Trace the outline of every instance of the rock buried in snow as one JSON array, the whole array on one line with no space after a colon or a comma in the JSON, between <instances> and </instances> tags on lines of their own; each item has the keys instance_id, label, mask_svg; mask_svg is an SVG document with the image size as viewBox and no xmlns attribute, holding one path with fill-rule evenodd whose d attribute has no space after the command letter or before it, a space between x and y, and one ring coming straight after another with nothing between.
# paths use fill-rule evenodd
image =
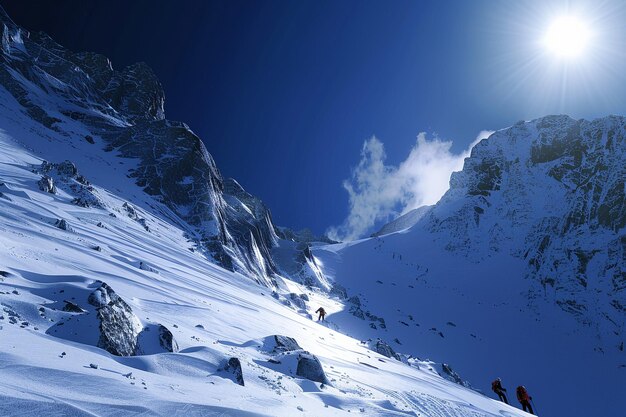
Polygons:
<instances>
[{"instance_id":1,"label":"rock buried in snow","mask_svg":"<svg viewBox=\"0 0 626 417\"><path fill-rule=\"evenodd\" d=\"M328 380L318 358L312 354L308 352L303 352L298 355L298 359L296 375L309 380L325 384L329 384Z\"/></svg>"},{"instance_id":2,"label":"rock buried in snow","mask_svg":"<svg viewBox=\"0 0 626 417\"><path fill-rule=\"evenodd\" d=\"M224 371L232 374L236 383L244 387L244 381L242 369L240 360L235 357L231 357L223 368Z\"/></svg>"},{"instance_id":3,"label":"rock buried in snow","mask_svg":"<svg viewBox=\"0 0 626 417\"><path fill-rule=\"evenodd\" d=\"M273 350L274 353L285 352L293 351L302 349L294 338L281 335L275 335L273 336L275 344Z\"/></svg>"},{"instance_id":4,"label":"rock buried in snow","mask_svg":"<svg viewBox=\"0 0 626 417\"><path fill-rule=\"evenodd\" d=\"M139 266L140 269L146 271L156 273L158 274L159 272L155 269L146 263L147 262L140 261Z\"/></svg>"}]
</instances>

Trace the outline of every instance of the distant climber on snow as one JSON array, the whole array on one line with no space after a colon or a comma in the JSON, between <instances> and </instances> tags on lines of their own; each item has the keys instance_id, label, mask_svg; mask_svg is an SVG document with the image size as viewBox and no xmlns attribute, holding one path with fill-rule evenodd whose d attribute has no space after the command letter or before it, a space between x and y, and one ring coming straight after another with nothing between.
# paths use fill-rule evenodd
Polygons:
<instances>
[{"instance_id":1,"label":"distant climber on snow","mask_svg":"<svg viewBox=\"0 0 626 417\"><path fill-rule=\"evenodd\" d=\"M499 397L500 401L504 402L504 403L508 404L507 396L503 393L507 390L506 389L502 387L501 380L501 378L498 378L492 382L492 389Z\"/></svg>"},{"instance_id":2,"label":"distant climber on snow","mask_svg":"<svg viewBox=\"0 0 626 417\"><path fill-rule=\"evenodd\" d=\"M322 307L321 307L314 313L319 313L318 321L325 321L325 317L326 313L325 309Z\"/></svg>"},{"instance_id":3,"label":"distant climber on snow","mask_svg":"<svg viewBox=\"0 0 626 417\"><path fill-rule=\"evenodd\" d=\"M532 397L530 397L525 387L523 386L518 386L516 391L518 400L522 406L523 407L523 411L526 411L534 415L533 409L531 405L530 401L532 401Z\"/></svg>"}]
</instances>

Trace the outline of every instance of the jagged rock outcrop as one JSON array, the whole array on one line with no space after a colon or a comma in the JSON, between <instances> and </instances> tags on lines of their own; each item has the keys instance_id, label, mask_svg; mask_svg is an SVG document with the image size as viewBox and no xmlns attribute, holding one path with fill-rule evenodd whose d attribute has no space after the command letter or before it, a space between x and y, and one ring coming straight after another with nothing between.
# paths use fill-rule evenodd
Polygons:
<instances>
[{"instance_id":1,"label":"jagged rock outcrop","mask_svg":"<svg viewBox=\"0 0 626 417\"><path fill-rule=\"evenodd\" d=\"M84 176L80 174L75 164L68 160L58 163L51 163L47 161L43 161L41 165L33 167L33 171L45 174L38 183L40 189L47 192L53 193L57 193L57 188L61 189L74 197L71 203L83 207L87 207L104 208L102 201L94 188Z\"/></svg>"},{"instance_id":2,"label":"jagged rock outcrop","mask_svg":"<svg viewBox=\"0 0 626 417\"><path fill-rule=\"evenodd\" d=\"M57 192L56 186L55 186L53 178L52 178L48 176L44 175L37 183L40 190L45 192L47 193L56 194Z\"/></svg>"},{"instance_id":3,"label":"jagged rock outcrop","mask_svg":"<svg viewBox=\"0 0 626 417\"><path fill-rule=\"evenodd\" d=\"M438 373L443 377L453 382L468 388L472 388L471 384L467 381L463 380L457 372L453 370L451 366L445 363L441 363L440 370Z\"/></svg>"},{"instance_id":4,"label":"jagged rock outcrop","mask_svg":"<svg viewBox=\"0 0 626 417\"><path fill-rule=\"evenodd\" d=\"M106 57L94 53L69 51L44 33L31 33L15 25L4 11L0 9L0 28L3 32L0 50L0 83L17 101L31 118L44 127L83 144L101 143L118 157L136 159L137 165L129 174L145 191L167 207L176 217L172 221L189 225L189 236L217 262L226 268L249 275L264 285L275 286L275 278L278 272L270 252L278 239L269 212L260 201L244 191L233 179L224 181L213 159L202 142L186 124L165 119L163 88L152 70L144 63L134 64L117 71ZM89 199L87 194L75 197L75 204L86 207L97 203L97 199ZM66 126L81 123L79 136L73 130L67 131ZM79 181L74 171L61 174Z\"/></svg>"},{"instance_id":5,"label":"jagged rock outcrop","mask_svg":"<svg viewBox=\"0 0 626 417\"><path fill-rule=\"evenodd\" d=\"M477 144L465 162L463 170L452 174L449 190L425 218L426 228L448 249L479 262L493 252L506 252L524 260L527 266L526 275L532 279L528 295L531 306L546 298L588 325L593 323L605 334L620 334L625 312L617 306L626 304L626 241L624 234L626 223L626 118L615 116L590 121L573 119L566 116L549 116L529 122L520 122L510 128L499 131Z\"/></svg>"},{"instance_id":6,"label":"jagged rock outcrop","mask_svg":"<svg viewBox=\"0 0 626 417\"><path fill-rule=\"evenodd\" d=\"M137 339L143 327L140 321L134 314L130 306L120 297L104 282L88 296L88 303L95 307L97 316L100 323L100 336L98 342L98 347L102 348L115 355L122 356L130 356L135 354L138 348Z\"/></svg>"},{"instance_id":7,"label":"jagged rock outcrop","mask_svg":"<svg viewBox=\"0 0 626 417\"><path fill-rule=\"evenodd\" d=\"M369 347L376 352L386 357L395 359L401 361L402 359L399 354L397 354L391 346L387 343L380 339L375 340L369 343Z\"/></svg>"}]
</instances>

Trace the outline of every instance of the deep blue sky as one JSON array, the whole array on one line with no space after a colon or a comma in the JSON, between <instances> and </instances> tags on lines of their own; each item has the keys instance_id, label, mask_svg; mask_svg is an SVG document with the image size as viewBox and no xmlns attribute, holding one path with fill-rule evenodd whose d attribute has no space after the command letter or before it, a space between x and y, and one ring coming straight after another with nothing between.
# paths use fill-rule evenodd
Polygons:
<instances>
[{"instance_id":1,"label":"deep blue sky","mask_svg":"<svg viewBox=\"0 0 626 417\"><path fill-rule=\"evenodd\" d=\"M265 200L278 224L296 228L309 227L318 233L342 221L347 213L347 196L341 185L358 161L362 142L374 134L385 143L390 164L403 161L419 132L426 131L455 142L454 150L463 150L481 130L502 128L521 120L558 112L589 118L612 113L626 113L626 84L624 80L624 8L617 2L601 2L419 1L182 1L56 1L0 0L15 22L31 30L43 30L71 50L91 50L108 56L116 69L137 61L145 61L155 70L165 88L167 118L186 122L202 138L224 175L236 178L247 190ZM550 18L568 9L581 11L597 29L596 44L601 46L582 63L565 68L542 57L537 41Z\"/></svg>"}]
</instances>

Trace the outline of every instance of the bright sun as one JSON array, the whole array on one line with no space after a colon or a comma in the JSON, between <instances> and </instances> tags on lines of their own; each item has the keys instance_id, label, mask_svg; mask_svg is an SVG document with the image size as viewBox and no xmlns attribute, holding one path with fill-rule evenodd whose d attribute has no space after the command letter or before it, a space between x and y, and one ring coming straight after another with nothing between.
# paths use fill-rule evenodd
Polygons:
<instances>
[{"instance_id":1,"label":"bright sun","mask_svg":"<svg viewBox=\"0 0 626 417\"><path fill-rule=\"evenodd\" d=\"M544 39L545 45L550 52L560 57L567 58L575 58L580 56L585 50L588 44L590 37L590 32L586 24L578 18L567 16L556 19L549 28Z\"/></svg>"}]
</instances>

